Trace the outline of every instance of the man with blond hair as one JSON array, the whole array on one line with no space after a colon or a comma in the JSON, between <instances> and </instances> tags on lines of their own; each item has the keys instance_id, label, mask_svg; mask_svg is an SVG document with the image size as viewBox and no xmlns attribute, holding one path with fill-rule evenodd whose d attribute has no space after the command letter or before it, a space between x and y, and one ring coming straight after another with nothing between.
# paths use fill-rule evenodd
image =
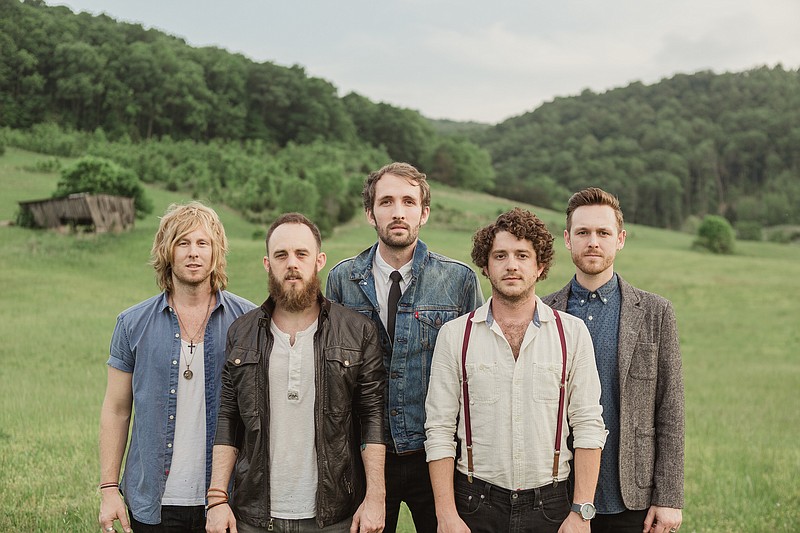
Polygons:
<instances>
[{"instance_id":1,"label":"man with blond hair","mask_svg":"<svg viewBox=\"0 0 800 533\"><path fill-rule=\"evenodd\" d=\"M603 418L610 434L603 452L595 503L598 513L592 524L592 533L675 533L682 523L684 460L684 405L681 357L675 315L671 303L663 297L633 287L614 271L615 256L625 245L626 232L623 228L623 215L617 198L602 189L591 187L575 193L568 202L564 240L577 270L573 279L559 291L543 298L544 302L556 309L565 311L583 320L591 333L602 389Z\"/></svg>"},{"instance_id":2,"label":"man with blond hair","mask_svg":"<svg viewBox=\"0 0 800 533\"><path fill-rule=\"evenodd\" d=\"M111 339L107 386L100 417L100 526L107 532L114 531L114 521L118 520L124 531L140 533L187 532L205 532L205 495L210 480L212 447L219 405L219 388L227 329L236 318L255 307L252 303L225 290L228 281L226 271L227 240L223 226L214 210L198 202L171 206L162 218L152 246L151 259L161 293L120 313ZM119 476L129 437L130 443L121 482Z\"/></svg>"}]
</instances>

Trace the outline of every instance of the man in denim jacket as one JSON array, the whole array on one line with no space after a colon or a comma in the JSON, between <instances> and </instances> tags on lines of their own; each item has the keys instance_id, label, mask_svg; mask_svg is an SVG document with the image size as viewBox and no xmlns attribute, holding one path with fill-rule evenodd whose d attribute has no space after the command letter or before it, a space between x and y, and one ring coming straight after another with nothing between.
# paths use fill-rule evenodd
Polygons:
<instances>
[{"instance_id":1,"label":"man in denim jacket","mask_svg":"<svg viewBox=\"0 0 800 533\"><path fill-rule=\"evenodd\" d=\"M437 334L443 324L482 305L483 299L477 277L467 265L430 251L417 235L430 214L430 188L425 175L407 163L392 163L368 175L362 194L367 220L376 229L378 241L358 256L342 261L329 272L325 295L331 300L345 305L372 319L378 328L389 380L386 413L388 417L384 439L387 446L386 467L386 532L395 532L401 502L405 501L411 511L417 532L435 533L437 526L433 496L424 449L425 398L430 376L430 365ZM401 291L395 317L389 308L393 279Z\"/></svg>"}]
</instances>

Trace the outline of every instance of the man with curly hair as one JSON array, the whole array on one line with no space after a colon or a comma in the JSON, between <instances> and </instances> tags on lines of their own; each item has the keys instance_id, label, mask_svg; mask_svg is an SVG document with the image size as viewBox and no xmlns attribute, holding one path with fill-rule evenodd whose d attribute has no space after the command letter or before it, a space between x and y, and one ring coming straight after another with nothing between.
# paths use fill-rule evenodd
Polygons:
<instances>
[{"instance_id":1,"label":"man with curly hair","mask_svg":"<svg viewBox=\"0 0 800 533\"><path fill-rule=\"evenodd\" d=\"M516 208L499 216L495 222L479 230L473 238L472 259L492 285L492 296L483 307L442 326L435 348L426 405L426 446L440 532L588 532L601 452L606 436L599 399L600 389L590 334L583 322L563 313L556 314L535 295L536 281L545 278L553 259L553 238L542 221L532 213ZM571 431L574 441L574 506L568 498L571 452L565 443Z\"/></svg>"},{"instance_id":2,"label":"man with curly hair","mask_svg":"<svg viewBox=\"0 0 800 533\"><path fill-rule=\"evenodd\" d=\"M682 522L684 462L684 403L681 359L675 314L671 303L661 296L633 287L614 271L615 256L625 245L626 232L623 228L623 216L618 199L604 190L592 187L576 192L568 202L564 239L576 268L576 275L562 290L542 298L548 305L576 316L585 322L591 334L602 387L603 418L609 431L607 443L603 451L596 497L597 517L592 526L593 533L676 533Z\"/></svg>"}]
</instances>

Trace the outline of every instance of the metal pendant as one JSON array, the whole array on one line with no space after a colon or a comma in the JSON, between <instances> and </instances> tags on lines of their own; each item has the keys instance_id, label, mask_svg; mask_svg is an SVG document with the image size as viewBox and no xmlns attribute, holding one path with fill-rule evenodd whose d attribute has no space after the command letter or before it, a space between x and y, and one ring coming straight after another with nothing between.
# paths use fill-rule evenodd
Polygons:
<instances>
[{"instance_id":1,"label":"metal pendant","mask_svg":"<svg viewBox=\"0 0 800 533\"><path fill-rule=\"evenodd\" d=\"M184 378L188 380L191 380L193 376L193 373L188 367L183 373Z\"/></svg>"}]
</instances>

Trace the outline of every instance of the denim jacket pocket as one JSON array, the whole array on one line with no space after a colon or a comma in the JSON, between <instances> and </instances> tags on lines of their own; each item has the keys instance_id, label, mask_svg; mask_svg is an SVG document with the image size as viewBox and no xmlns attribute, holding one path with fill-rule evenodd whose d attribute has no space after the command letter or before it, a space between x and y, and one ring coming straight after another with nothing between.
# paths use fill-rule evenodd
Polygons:
<instances>
[{"instance_id":1,"label":"denim jacket pocket","mask_svg":"<svg viewBox=\"0 0 800 533\"><path fill-rule=\"evenodd\" d=\"M445 323L458 317L459 314L457 309L419 309L415 311L415 316L420 324L420 343L422 348L426 350L433 350L439 332L441 328Z\"/></svg>"}]
</instances>

